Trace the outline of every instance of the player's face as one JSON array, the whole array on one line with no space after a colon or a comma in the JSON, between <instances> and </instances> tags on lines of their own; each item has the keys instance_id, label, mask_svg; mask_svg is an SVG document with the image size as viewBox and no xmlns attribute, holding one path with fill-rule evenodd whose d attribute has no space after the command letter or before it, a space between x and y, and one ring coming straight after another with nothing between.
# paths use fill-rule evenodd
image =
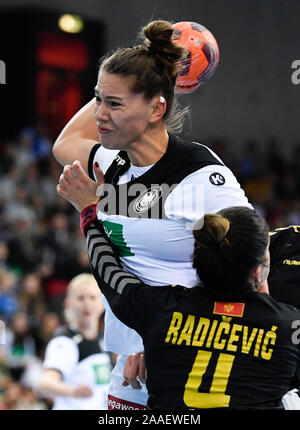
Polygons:
<instances>
[{"instance_id":1,"label":"player's face","mask_svg":"<svg viewBox=\"0 0 300 430\"><path fill-rule=\"evenodd\" d=\"M88 325L89 323L98 319L102 313L104 309L99 288L94 284L84 283L86 284L78 285L76 286L69 299L69 305L74 315L77 322L81 325Z\"/></svg>"},{"instance_id":2,"label":"player's face","mask_svg":"<svg viewBox=\"0 0 300 430\"><path fill-rule=\"evenodd\" d=\"M142 141L142 137L150 125L149 122L153 108L152 103L144 99L142 94L136 94L131 91L135 79L133 76L125 77L120 75L109 73L104 70L100 70L98 81L95 90L96 102L94 115L98 125L98 130L100 137L101 144L108 149L116 149L129 150L136 144Z\"/></svg>"}]
</instances>

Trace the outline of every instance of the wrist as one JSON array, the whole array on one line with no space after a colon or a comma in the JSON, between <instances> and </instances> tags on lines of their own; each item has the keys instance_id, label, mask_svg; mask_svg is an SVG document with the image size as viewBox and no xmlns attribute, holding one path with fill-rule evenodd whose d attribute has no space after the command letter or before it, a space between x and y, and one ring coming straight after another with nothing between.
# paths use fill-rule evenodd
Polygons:
<instances>
[{"instance_id":1,"label":"wrist","mask_svg":"<svg viewBox=\"0 0 300 430\"><path fill-rule=\"evenodd\" d=\"M80 227L82 232L84 236L86 236L86 232L88 227L90 224L91 223L97 219L97 205L95 204L93 204L88 206L80 212Z\"/></svg>"}]
</instances>

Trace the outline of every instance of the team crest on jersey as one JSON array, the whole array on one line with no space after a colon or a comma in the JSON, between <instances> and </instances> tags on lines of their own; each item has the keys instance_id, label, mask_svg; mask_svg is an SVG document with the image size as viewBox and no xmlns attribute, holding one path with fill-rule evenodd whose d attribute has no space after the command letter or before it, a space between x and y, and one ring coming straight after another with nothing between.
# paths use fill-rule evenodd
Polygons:
<instances>
[{"instance_id":1,"label":"team crest on jersey","mask_svg":"<svg viewBox=\"0 0 300 430\"><path fill-rule=\"evenodd\" d=\"M162 189L159 185L155 185L143 192L136 200L134 204L134 209L136 213L142 213L147 211L152 207L155 205L162 195Z\"/></svg>"},{"instance_id":2,"label":"team crest on jersey","mask_svg":"<svg viewBox=\"0 0 300 430\"><path fill-rule=\"evenodd\" d=\"M212 184L217 186L224 185L225 183L225 177L221 174L217 172L214 172L214 173L210 175L209 179Z\"/></svg>"}]
</instances>

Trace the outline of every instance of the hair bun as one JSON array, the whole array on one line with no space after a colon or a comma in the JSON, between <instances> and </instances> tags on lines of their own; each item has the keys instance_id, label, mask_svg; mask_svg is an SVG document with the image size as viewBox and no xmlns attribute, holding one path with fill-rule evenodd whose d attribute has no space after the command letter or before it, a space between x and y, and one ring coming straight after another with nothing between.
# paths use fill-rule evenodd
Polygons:
<instances>
[{"instance_id":1,"label":"hair bun","mask_svg":"<svg viewBox=\"0 0 300 430\"><path fill-rule=\"evenodd\" d=\"M219 247L231 245L229 239L226 237L230 227L230 221L226 218L219 214L209 214L204 216L204 223L202 228L194 231L194 236L196 240L196 247L210 247L215 246Z\"/></svg>"},{"instance_id":2,"label":"hair bun","mask_svg":"<svg viewBox=\"0 0 300 430\"><path fill-rule=\"evenodd\" d=\"M172 35L174 30L170 22L161 20L159 20L150 22L147 26L142 29L142 34L145 40L145 43L148 48L150 53L157 56L161 56L168 59L170 63L171 62L175 62L181 59L186 53L185 49L176 44L172 40Z\"/></svg>"}]
</instances>

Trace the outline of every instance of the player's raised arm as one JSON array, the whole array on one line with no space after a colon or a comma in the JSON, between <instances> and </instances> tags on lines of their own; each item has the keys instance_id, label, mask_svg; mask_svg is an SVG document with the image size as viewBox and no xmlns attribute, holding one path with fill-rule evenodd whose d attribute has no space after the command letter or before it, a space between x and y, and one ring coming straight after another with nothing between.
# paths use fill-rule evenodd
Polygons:
<instances>
[{"instance_id":1,"label":"player's raised arm","mask_svg":"<svg viewBox=\"0 0 300 430\"><path fill-rule=\"evenodd\" d=\"M99 136L97 130L97 124L94 118L94 113L95 99L93 99L79 110L71 120L66 125L59 135L55 142L52 150L55 158L62 165L71 164L76 160L80 160L85 171L88 172L88 161L90 153L95 144L99 143Z\"/></svg>"},{"instance_id":2,"label":"player's raised arm","mask_svg":"<svg viewBox=\"0 0 300 430\"><path fill-rule=\"evenodd\" d=\"M122 269L119 259L106 235L103 227L96 219L96 210L95 206L90 206L81 213L81 227L87 239L87 250L93 274L102 292L108 301L112 310L117 316L122 321L127 325L131 325L131 316L136 305L133 294L129 293L130 299L123 300L122 296L126 287L135 288L144 285L138 278ZM90 219L95 221L89 223Z\"/></svg>"}]
</instances>

